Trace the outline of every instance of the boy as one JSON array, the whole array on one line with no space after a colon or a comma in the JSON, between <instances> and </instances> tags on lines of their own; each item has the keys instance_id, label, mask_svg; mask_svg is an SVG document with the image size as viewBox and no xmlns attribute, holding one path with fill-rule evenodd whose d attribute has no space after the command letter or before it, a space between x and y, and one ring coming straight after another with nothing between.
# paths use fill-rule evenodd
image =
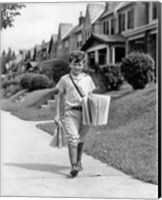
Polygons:
<instances>
[{"instance_id":1,"label":"boy","mask_svg":"<svg viewBox=\"0 0 162 200\"><path fill-rule=\"evenodd\" d=\"M63 119L61 119L64 128L66 132L66 135L68 143L69 156L71 164L71 170L70 172L73 177L77 176L78 172L82 170L81 158L82 156L84 142L86 134L89 132L90 127L82 124L82 108L81 106L82 98L77 90L74 85L74 84L71 79L72 78L82 95L83 96L87 95L92 92L95 88L94 82L93 81L90 76L82 72L82 71L84 67L84 60L85 56L84 52L80 51L75 51L71 53L69 61L69 65L71 69L69 74L63 76L60 80L56 86L56 87L59 91L59 92L56 99L56 104L57 109L56 114L54 119L56 123L60 123L60 106L63 100L64 100L64 114Z\"/></svg>"}]
</instances>

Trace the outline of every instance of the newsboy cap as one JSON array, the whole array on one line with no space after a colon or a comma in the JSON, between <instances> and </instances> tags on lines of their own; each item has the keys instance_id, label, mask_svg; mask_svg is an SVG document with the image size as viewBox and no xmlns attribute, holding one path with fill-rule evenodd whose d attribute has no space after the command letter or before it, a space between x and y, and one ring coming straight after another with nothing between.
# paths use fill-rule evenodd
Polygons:
<instances>
[{"instance_id":1,"label":"newsboy cap","mask_svg":"<svg viewBox=\"0 0 162 200\"><path fill-rule=\"evenodd\" d=\"M85 57L85 53L83 51L77 50L75 51L73 51L70 55L69 62L70 60L70 62L74 60L76 62L83 61Z\"/></svg>"}]
</instances>

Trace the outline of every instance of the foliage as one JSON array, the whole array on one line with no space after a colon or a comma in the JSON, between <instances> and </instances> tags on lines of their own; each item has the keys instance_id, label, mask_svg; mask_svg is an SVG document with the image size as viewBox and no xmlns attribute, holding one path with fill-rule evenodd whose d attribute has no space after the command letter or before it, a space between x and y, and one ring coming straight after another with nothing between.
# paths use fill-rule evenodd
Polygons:
<instances>
[{"instance_id":1,"label":"foliage","mask_svg":"<svg viewBox=\"0 0 162 200\"><path fill-rule=\"evenodd\" d=\"M49 87L49 78L47 76L39 74L36 74L32 76L30 80L30 90L33 90L31 91L39 89L44 89Z\"/></svg>"},{"instance_id":2,"label":"foliage","mask_svg":"<svg viewBox=\"0 0 162 200\"><path fill-rule=\"evenodd\" d=\"M31 91L35 90L40 89L48 88L50 85L50 81L48 77L47 76L35 73L28 73L26 74L22 77L20 81L20 85L23 87L21 88L28 89Z\"/></svg>"},{"instance_id":3,"label":"foliage","mask_svg":"<svg viewBox=\"0 0 162 200\"><path fill-rule=\"evenodd\" d=\"M57 83L62 76L70 72L70 69L68 63L62 60L56 60L53 64L52 70L53 80Z\"/></svg>"},{"instance_id":4,"label":"foliage","mask_svg":"<svg viewBox=\"0 0 162 200\"><path fill-rule=\"evenodd\" d=\"M32 73L25 73L27 74L23 75L20 81L20 86L21 84L22 88L27 89L31 88L30 87L31 76L32 77L35 75Z\"/></svg>"},{"instance_id":5,"label":"foliage","mask_svg":"<svg viewBox=\"0 0 162 200\"><path fill-rule=\"evenodd\" d=\"M108 90L119 90L120 88L123 83L124 79L121 72L120 67L120 65L118 64L109 64L111 65L103 66L103 67L99 69L99 73L101 74L102 80L105 86Z\"/></svg>"},{"instance_id":6,"label":"foliage","mask_svg":"<svg viewBox=\"0 0 162 200\"><path fill-rule=\"evenodd\" d=\"M152 81L154 77L154 72L155 68L154 61L150 56L144 53L138 52L131 52L127 57L123 59L121 66L121 71L124 77L129 84L135 89L141 89L145 88L146 84Z\"/></svg>"},{"instance_id":7,"label":"foliage","mask_svg":"<svg viewBox=\"0 0 162 200\"><path fill-rule=\"evenodd\" d=\"M20 15L20 11L19 13L18 10L23 8L24 6L25 8L25 5L16 3L2 3L1 6L1 29L6 29L8 27L12 27L13 25L14 20L15 16Z\"/></svg>"},{"instance_id":8,"label":"foliage","mask_svg":"<svg viewBox=\"0 0 162 200\"><path fill-rule=\"evenodd\" d=\"M69 73L70 69L68 64L69 63L63 60L57 59L58 60L54 59L56 60L52 59L54 60L50 60L40 63L40 68L41 72L47 76L51 79L56 83L57 83L62 76L68 73Z\"/></svg>"},{"instance_id":9,"label":"foliage","mask_svg":"<svg viewBox=\"0 0 162 200\"><path fill-rule=\"evenodd\" d=\"M1 60L1 73L3 74L7 74L6 64L15 59L16 58L15 53L15 52L10 49L12 48L9 48L7 54L4 50L2 53ZM11 67L10 65L11 68L14 67L13 63Z\"/></svg>"}]
</instances>

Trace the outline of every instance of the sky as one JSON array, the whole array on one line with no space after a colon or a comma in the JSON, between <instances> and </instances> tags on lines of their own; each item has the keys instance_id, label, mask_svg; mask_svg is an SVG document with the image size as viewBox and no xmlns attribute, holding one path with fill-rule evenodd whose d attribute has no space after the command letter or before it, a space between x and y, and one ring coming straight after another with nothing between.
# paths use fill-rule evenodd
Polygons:
<instances>
[{"instance_id":1,"label":"sky","mask_svg":"<svg viewBox=\"0 0 162 200\"><path fill-rule=\"evenodd\" d=\"M87 2L75 3L74 2L68 3L60 3L62 2L55 3L49 2L51 3L34 3L30 3L25 3L26 7L19 10L21 14L20 16L15 16L14 27L8 28L1 32L1 50L8 51L9 46L17 54L20 49L28 49L32 48L37 44L41 44L44 39L47 43L50 39L52 34L57 34L58 32L59 23L71 23L77 26L81 10L84 17L85 15Z\"/></svg>"}]
</instances>

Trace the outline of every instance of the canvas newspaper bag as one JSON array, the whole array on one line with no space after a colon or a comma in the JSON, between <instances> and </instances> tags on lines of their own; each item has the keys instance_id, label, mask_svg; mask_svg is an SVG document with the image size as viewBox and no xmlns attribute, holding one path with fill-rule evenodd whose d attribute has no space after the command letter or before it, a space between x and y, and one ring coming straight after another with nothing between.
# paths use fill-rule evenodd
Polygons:
<instances>
[{"instance_id":1,"label":"canvas newspaper bag","mask_svg":"<svg viewBox=\"0 0 162 200\"><path fill-rule=\"evenodd\" d=\"M71 75L69 74L71 80L74 86L79 94L82 98L82 116L83 122L81 122L85 125L88 125L99 126L107 124L108 122L109 109L110 105L111 96L107 95L91 94L84 96L80 91L78 87L75 83Z\"/></svg>"}]
</instances>

